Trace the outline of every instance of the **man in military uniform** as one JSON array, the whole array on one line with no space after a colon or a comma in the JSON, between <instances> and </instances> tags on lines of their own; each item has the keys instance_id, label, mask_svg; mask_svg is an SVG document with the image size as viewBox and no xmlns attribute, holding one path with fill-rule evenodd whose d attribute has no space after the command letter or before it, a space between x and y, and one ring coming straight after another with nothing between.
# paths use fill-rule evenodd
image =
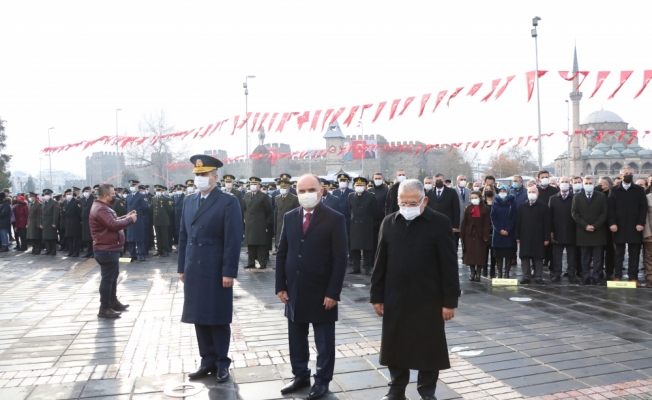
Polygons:
<instances>
[{"instance_id":1,"label":"man in military uniform","mask_svg":"<svg viewBox=\"0 0 652 400\"><path fill-rule=\"evenodd\" d=\"M353 261L353 267L349 274L359 274L361 271L361 257L362 255L366 275L371 276L373 267L373 253L374 241L373 237L374 229L374 222L379 219L380 215L376 198L374 194L370 193L366 190L368 182L366 178L360 177L354 178L354 193L349 194L349 208L351 215L351 230L350 243Z\"/></svg>"},{"instance_id":2,"label":"man in military uniform","mask_svg":"<svg viewBox=\"0 0 652 400\"><path fill-rule=\"evenodd\" d=\"M254 268L256 258L258 261L261 269L266 268L267 261L269 256L266 243L267 237L266 229L267 219L272 212L270 197L260 190L261 183L261 179L257 177L250 177L250 192L246 193L244 197L245 238L248 249L248 265L244 268Z\"/></svg>"},{"instance_id":3,"label":"man in military uniform","mask_svg":"<svg viewBox=\"0 0 652 400\"><path fill-rule=\"evenodd\" d=\"M112 198L111 208L116 214L119 218L127 214L124 197L123 196L123 188L115 188L115 195L113 199Z\"/></svg>"},{"instance_id":4,"label":"man in military uniform","mask_svg":"<svg viewBox=\"0 0 652 400\"><path fill-rule=\"evenodd\" d=\"M138 260L145 261L147 253L145 241L146 237L145 233L146 227L144 215L151 209L146 195L142 192L146 188L141 185L142 191L139 188L139 181L130 179L129 184L135 189L130 189L131 191L126 200L127 212L137 211L137 221L127 229L127 242L129 242L129 247L131 262Z\"/></svg>"},{"instance_id":5,"label":"man in military uniform","mask_svg":"<svg viewBox=\"0 0 652 400\"><path fill-rule=\"evenodd\" d=\"M157 251L154 256L168 257L168 229L170 222L169 216L172 211L173 213L172 201L163 194L165 187L161 185L155 185L156 192L151 204L152 211L152 215L156 236Z\"/></svg>"},{"instance_id":6,"label":"man in military uniform","mask_svg":"<svg viewBox=\"0 0 652 400\"><path fill-rule=\"evenodd\" d=\"M43 192L42 219L40 225L42 232L42 240L46 251L45 255L56 256L57 248L57 241L58 237L57 230L57 222L59 219L60 208L59 203L51 198L53 193L51 189L44 189Z\"/></svg>"},{"instance_id":7,"label":"man in military uniform","mask_svg":"<svg viewBox=\"0 0 652 400\"><path fill-rule=\"evenodd\" d=\"M41 244L42 236L42 231L40 227L42 220L42 204L38 199L36 193L30 191L29 196L29 206L27 230L27 238L28 242L31 242L32 248L31 254L38 255L41 253L42 242Z\"/></svg>"},{"instance_id":8,"label":"man in military uniform","mask_svg":"<svg viewBox=\"0 0 652 400\"><path fill-rule=\"evenodd\" d=\"M334 210L338 212L342 213L340 206L340 198L330 193L330 190L334 189L329 181L325 179L320 179L321 184L322 188L322 193L321 202L325 205Z\"/></svg>"},{"instance_id":9,"label":"man in military uniform","mask_svg":"<svg viewBox=\"0 0 652 400\"><path fill-rule=\"evenodd\" d=\"M297 196L289 192L289 189L291 184L288 179L281 179L279 182L279 190L275 200L275 208L276 232L275 243L277 249L278 247L283 225L283 217L287 212L300 206Z\"/></svg>"},{"instance_id":10,"label":"man in military uniform","mask_svg":"<svg viewBox=\"0 0 652 400\"><path fill-rule=\"evenodd\" d=\"M272 207L272 211L267 218L266 223L266 245L268 253L268 259L269 257L269 252L273 251L274 227L275 229L274 220L274 214L273 199L270 193L271 188L269 184L263 182L262 187L263 193L269 197L270 203Z\"/></svg>"},{"instance_id":11,"label":"man in military uniform","mask_svg":"<svg viewBox=\"0 0 652 400\"><path fill-rule=\"evenodd\" d=\"M68 252L65 256L72 257L79 257L80 247L80 243L82 236L82 221L81 217L82 209L80 201L75 197L73 190L67 189L65 193L66 197L65 216L66 225L65 230L65 235L67 243L67 248Z\"/></svg>"},{"instance_id":12,"label":"man in military uniform","mask_svg":"<svg viewBox=\"0 0 652 400\"><path fill-rule=\"evenodd\" d=\"M224 192L233 194L238 200L241 210L244 210L244 200L243 195L241 191L234 188L234 184L236 180L235 176L229 174L223 175L224 181Z\"/></svg>"},{"instance_id":13,"label":"man in military uniform","mask_svg":"<svg viewBox=\"0 0 652 400\"><path fill-rule=\"evenodd\" d=\"M169 222L167 232L168 241L167 242L168 246L167 253L172 252L174 243L175 245L176 243L174 240L174 228L175 222L174 203L173 196L175 188L173 187L168 188L164 191L163 195L168 201L170 205Z\"/></svg>"},{"instance_id":14,"label":"man in military uniform","mask_svg":"<svg viewBox=\"0 0 652 400\"><path fill-rule=\"evenodd\" d=\"M57 194L53 196L55 201L59 204L59 217L56 222L58 235L57 248L65 244L65 227L62 221L63 219L63 211L62 207L63 199L63 194Z\"/></svg>"},{"instance_id":15,"label":"man in military uniform","mask_svg":"<svg viewBox=\"0 0 652 400\"><path fill-rule=\"evenodd\" d=\"M184 191L186 188L186 186L182 184L178 184L176 188L176 194L173 199L173 205L175 218L174 219L174 240L177 245L177 249L173 251L178 254L178 247L179 233L180 229L183 206L186 195Z\"/></svg>"},{"instance_id":16,"label":"man in military uniform","mask_svg":"<svg viewBox=\"0 0 652 400\"><path fill-rule=\"evenodd\" d=\"M349 175L345 173L341 173L337 175L338 184L338 188L333 191L333 195L340 198L340 212L345 216L346 222L347 232L347 236L349 239L349 248L346 250L349 257L349 261L351 264L352 260L350 243L351 233L351 216L349 206L349 195L354 192L349 187L349 183L351 179Z\"/></svg>"},{"instance_id":17,"label":"man in military uniform","mask_svg":"<svg viewBox=\"0 0 652 400\"><path fill-rule=\"evenodd\" d=\"M97 198L91 193L91 187L88 186L83 188L82 198L80 200L82 211L82 244L86 249L86 253L82 258L93 258L93 240L91 234L89 222L90 211L92 206L93 201ZM99 184L95 186L99 188Z\"/></svg>"},{"instance_id":18,"label":"man in military uniform","mask_svg":"<svg viewBox=\"0 0 652 400\"><path fill-rule=\"evenodd\" d=\"M196 189L196 187L194 184L194 180L192 179L188 179L185 184L186 186L186 195L189 195L195 193Z\"/></svg>"}]
</instances>

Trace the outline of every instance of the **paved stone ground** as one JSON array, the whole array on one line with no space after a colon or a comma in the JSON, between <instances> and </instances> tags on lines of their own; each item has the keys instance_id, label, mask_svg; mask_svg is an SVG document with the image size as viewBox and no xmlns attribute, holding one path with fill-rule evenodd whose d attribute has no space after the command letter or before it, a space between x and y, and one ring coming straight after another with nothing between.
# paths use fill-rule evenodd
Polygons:
<instances>
[{"instance_id":1,"label":"paved stone ground","mask_svg":"<svg viewBox=\"0 0 652 400\"><path fill-rule=\"evenodd\" d=\"M96 315L99 304L99 268L93 259L38 256L13 251L0 257L0 399L169 399L162 390L187 379L187 374L198 368L199 360L193 326L179 322L183 300L183 285L177 278L175 257L122 264L118 296L132 306L119 320L99 320ZM456 318L446 325L452 368L441 373L437 393L438 399L517 399L524 398L601 400L605 398L652 399L652 291L645 289L609 289L595 286L583 287L566 283L512 287L494 287L487 281L469 283L467 268L459 268L463 292ZM186 399L283 399L278 390L291 379L286 330L282 307L274 293L273 269L262 271L241 271L235 287L235 311L231 349L233 381L220 385L209 379L202 381L203 391ZM379 399L387 390L388 370L377 363L382 323L368 303L369 277L347 275L337 327L337 361L334 381L330 384L330 399ZM414 382L408 388L409 399L419 399ZM532 299L524 303L509 300L516 297ZM295 398L306 398L306 391L294 394Z\"/></svg>"}]
</instances>

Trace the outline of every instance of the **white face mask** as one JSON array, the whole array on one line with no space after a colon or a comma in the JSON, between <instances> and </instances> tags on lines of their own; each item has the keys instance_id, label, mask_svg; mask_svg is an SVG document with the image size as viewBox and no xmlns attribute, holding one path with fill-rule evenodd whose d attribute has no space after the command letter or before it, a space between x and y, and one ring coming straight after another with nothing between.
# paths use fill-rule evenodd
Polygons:
<instances>
[{"instance_id":1,"label":"white face mask","mask_svg":"<svg viewBox=\"0 0 652 400\"><path fill-rule=\"evenodd\" d=\"M182 195L183 193L183 191L179 190L177 191L176 192L177 195Z\"/></svg>"},{"instance_id":2,"label":"white face mask","mask_svg":"<svg viewBox=\"0 0 652 400\"><path fill-rule=\"evenodd\" d=\"M433 186L432 184L424 184L424 189L427 191L431 190Z\"/></svg>"},{"instance_id":3,"label":"white face mask","mask_svg":"<svg viewBox=\"0 0 652 400\"><path fill-rule=\"evenodd\" d=\"M279 188L279 192L282 196L283 195L287 194L287 189L281 188L280 190Z\"/></svg>"},{"instance_id":4,"label":"white face mask","mask_svg":"<svg viewBox=\"0 0 652 400\"><path fill-rule=\"evenodd\" d=\"M126 198L127 196L128 195L124 193L122 194L121 195L122 198Z\"/></svg>"},{"instance_id":5,"label":"white face mask","mask_svg":"<svg viewBox=\"0 0 652 400\"><path fill-rule=\"evenodd\" d=\"M160 197L162 194L162 192L158 191L155 193L155 196Z\"/></svg>"},{"instance_id":6,"label":"white face mask","mask_svg":"<svg viewBox=\"0 0 652 400\"><path fill-rule=\"evenodd\" d=\"M264 193L268 193L268 191L269 190L265 189L260 190Z\"/></svg>"},{"instance_id":7,"label":"white face mask","mask_svg":"<svg viewBox=\"0 0 652 400\"><path fill-rule=\"evenodd\" d=\"M46 201L48 201L52 198L48 195L44 195L46 196L43 196L43 199Z\"/></svg>"},{"instance_id":8,"label":"white face mask","mask_svg":"<svg viewBox=\"0 0 652 400\"><path fill-rule=\"evenodd\" d=\"M478 191L481 189L478 187L473 187L473 191Z\"/></svg>"},{"instance_id":9,"label":"white face mask","mask_svg":"<svg viewBox=\"0 0 652 400\"><path fill-rule=\"evenodd\" d=\"M458 184L459 187L461 188L466 186L467 182L466 180L461 180Z\"/></svg>"},{"instance_id":10,"label":"white face mask","mask_svg":"<svg viewBox=\"0 0 652 400\"><path fill-rule=\"evenodd\" d=\"M73 196L71 195L66 195L66 200L68 200L68 201L72 200Z\"/></svg>"},{"instance_id":11,"label":"white face mask","mask_svg":"<svg viewBox=\"0 0 652 400\"><path fill-rule=\"evenodd\" d=\"M475 198L473 199L471 199L471 203L474 205L479 205L480 201L479 199Z\"/></svg>"},{"instance_id":12,"label":"white face mask","mask_svg":"<svg viewBox=\"0 0 652 400\"><path fill-rule=\"evenodd\" d=\"M561 191L566 192L570 189L570 184L565 182L562 182L560 185L560 187Z\"/></svg>"},{"instance_id":13,"label":"white face mask","mask_svg":"<svg viewBox=\"0 0 652 400\"><path fill-rule=\"evenodd\" d=\"M584 191L588 193L592 193L594 190L594 185L590 184L585 184L583 187Z\"/></svg>"},{"instance_id":14,"label":"white face mask","mask_svg":"<svg viewBox=\"0 0 652 400\"><path fill-rule=\"evenodd\" d=\"M227 189L231 189L233 187L233 183L229 182L230 183L225 183L225 188Z\"/></svg>"},{"instance_id":15,"label":"white face mask","mask_svg":"<svg viewBox=\"0 0 652 400\"><path fill-rule=\"evenodd\" d=\"M501 199L505 199L507 197L507 193L505 192L500 192L499 195L500 198L501 196Z\"/></svg>"},{"instance_id":16,"label":"white face mask","mask_svg":"<svg viewBox=\"0 0 652 400\"><path fill-rule=\"evenodd\" d=\"M577 183L573 184L573 191L578 192L582 190L583 188L583 187L582 183Z\"/></svg>"},{"instance_id":17,"label":"white face mask","mask_svg":"<svg viewBox=\"0 0 652 400\"><path fill-rule=\"evenodd\" d=\"M348 186L348 182L344 181L340 181L339 184L339 188L342 189L346 189Z\"/></svg>"},{"instance_id":18,"label":"white face mask","mask_svg":"<svg viewBox=\"0 0 652 400\"><path fill-rule=\"evenodd\" d=\"M307 193L299 194L298 196L298 200L301 206L306 209L311 209L315 207L318 203L318 199L316 191L311 193Z\"/></svg>"},{"instance_id":19,"label":"white face mask","mask_svg":"<svg viewBox=\"0 0 652 400\"><path fill-rule=\"evenodd\" d=\"M194 193L194 187L188 187L187 189L187 193L190 194Z\"/></svg>"},{"instance_id":20,"label":"white face mask","mask_svg":"<svg viewBox=\"0 0 652 400\"><path fill-rule=\"evenodd\" d=\"M210 177L204 176L196 176L194 182L197 187L199 191L203 192L209 190L211 186L209 182Z\"/></svg>"},{"instance_id":21,"label":"white face mask","mask_svg":"<svg viewBox=\"0 0 652 400\"><path fill-rule=\"evenodd\" d=\"M549 178L542 178L540 181L541 185L543 186L547 186L549 183Z\"/></svg>"},{"instance_id":22,"label":"white face mask","mask_svg":"<svg viewBox=\"0 0 652 400\"><path fill-rule=\"evenodd\" d=\"M377 186L383 185L382 184L383 181L381 180L374 180L374 184Z\"/></svg>"},{"instance_id":23,"label":"white face mask","mask_svg":"<svg viewBox=\"0 0 652 400\"><path fill-rule=\"evenodd\" d=\"M90 194L90 192L83 192L83 197L88 198L89 198Z\"/></svg>"},{"instance_id":24,"label":"white face mask","mask_svg":"<svg viewBox=\"0 0 652 400\"><path fill-rule=\"evenodd\" d=\"M406 180L406 176L404 175L400 175L402 176L398 176L398 182L402 182Z\"/></svg>"},{"instance_id":25,"label":"white face mask","mask_svg":"<svg viewBox=\"0 0 652 400\"><path fill-rule=\"evenodd\" d=\"M360 193L364 192L364 186L355 186L354 188L356 193Z\"/></svg>"},{"instance_id":26,"label":"white face mask","mask_svg":"<svg viewBox=\"0 0 652 400\"><path fill-rule=\"evenodd\" d=\"M414 207L400 207L399 213L407 220L412 220L419 216L421 213L421 208L420 208L423 201L423 199L422 199L418 206Z\"/></svg>"},{"instance_id":27,"label":"white face mask","mask_svg":"<svg viewBox=\"0 0 652 400\"><path fill-rule=\"evenodd\" d=\"M528 199L531 201L536 201L538 197L538 194L534 193L528 193Z\"/></svg>"},{"instance_id":28,"label":"white face mask","mask_svg":"<svg viewBox=\"0 0 652 400\"><path fill-rule=\"evenodd\" d=\"M251 185L250 186L250 190L253 191L257 191L258 189L258 185L253 184Z\"/></svg>"},{"instance_id":29,"label":"white face mask","mask_svg":"<svg viewBox=\"0 0 652 400\"><path fill-rule=\"evenodd\" d=\"M137 188L135 186L131 186L129 189L132 193L135 192L136 192Z\"/></svg>"}]
</instances>

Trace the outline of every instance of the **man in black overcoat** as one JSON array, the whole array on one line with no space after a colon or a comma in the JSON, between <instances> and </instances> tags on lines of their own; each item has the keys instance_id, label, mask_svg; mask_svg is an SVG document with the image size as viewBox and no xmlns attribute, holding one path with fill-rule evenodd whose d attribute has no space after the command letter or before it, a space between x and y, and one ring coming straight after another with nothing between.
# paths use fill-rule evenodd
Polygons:
<instances>
[{"instance_id":1,"label":"man in black overcoat","mask_svg":"<svg viewBox=\"0 0 652 400\"><path fill-rule=\"evenodd\" d=\"M362 177L354 178L354 193L349 194L349 208L351 216L351 235L350 239L353 262L352 270L348 273L355 274L361 273L361 256L364 261L364 266L365 274L370 276L373 268L374 228L374 224L376 220L380 220L380 216L376 199L374 195L366 191L367 179Z\"/></svg>"},{"instance_id":2,"label":"man in black overcoat","mask_svg":"<svg viewBox=\"0 0 652 400\"><path fill-rule=\"evenodd\" d=\"M567 270L569 283L577 283L576 274L576 223L572 216L572 199L573 195L570 191L570 179L565 176L559 179L560 192L549 198L549 206L551 214L552 230L552 248L553 252L551 282L561 282L563 254L564 249L566 250L567 260Z\"/></svg>"},{"instance_id":3,"label":"man in black overcoat","mask_svg":"<svg viewBox=\"0 0 652 400\"><path fill-rule=\"evenodd\" d=\"M455 190L444 185L444 176L438 173L435 177L435 187L427 193L428 200L427 205L434 210L448 217L453 227L460 227L460 207L459 196Z\"/></svg>"},{"instance_id":4,"label":"man in black overcoat","mask_svg":"<svg viewBox=\"0 0 652 400\"><path fill-rule=\"evenodd\" d=\"M313 175L305 175L298 180L297 193L301 207L291 210L285 214L277 255L275 292L285 305L285 315L288 320L288 330L290 358L294 380L280 390L282 394L292 393L302 388L310 386L310 370L308 366L310 355L308 339L310 323L312 323L317 351L317 366L314 383L306 399L315 399L321 397L328 392L329 383L332 379L335 361L335 322L338 318L338 303L347 266L347 254L342 250L346 248L348 242L344 216L321 203L321 185L318 177Z\"/></svg>"},{"instance_id":5,"label":"man in black overcoat","mask_svg":"<svg viewBox=\"0 0 652 400\"><path fill-rule=\"evenodd\" d=\"M72 257L79 257L80 242L82 237L82 207L80 201L74 197L71 189L67 189L65 193L68 203L65 209L65 223L66 221L65 235L67 242L67 246L68 252L65 256Z\"/></svg>"},{"instance_id":6,"label":"man in black overcoat","mask_svg":"<svg viewBox=\"0 0 652 400\"><path fill-rule=\"evenodd\" d=\"M390 187L387 194L385 205L385 215L391 214L399 210L398 201L398 190L401 183L407 179L406 173L403 169L399 169L396 173L396 180L395 184Z\"/></svg>"},{"instance_id":7,"label":"man in black overcoat","mask_svg":"<svg viewBox=\"0 0 652 400\"><path fill-rule=\"evenodd\" d=\"M628 280L634 282L639 286L638 279L638 270L643 237L642 233L645 226L648 206L644 188L633 183L633 168L626 166L621 169L622 182L614 186L608 198L608 223L610 231L613 232L613 241L616 247L614 268L615 281L622 280L625 246L627 245L629 254L628 261Z\"/></svg>"},{"instance_id":8,"label":"man in black overcoat","mask_svg":"<svg viewBox=\"0 0 652 400\"><path fill-rule=\"evenodd\" d=\"M342 213L340 206L340 198L334 195L329 192L330 182L324 179L320 179L322 188L322 194L321 201L323 204L336 211ZM276 234L280 235L280 231Z\"/></svg>"},{"instance_id":9,"label":"man in black overcoat","mask_svg":"<svg viewBox=\"0 0 652 400\"><path fill-rule=\"evenodd\" d=\"M515 229L515 235L516 241L520 244L519 251L523 273L523 277L520 282L522 284L527 284L531 283L532 262L534 264L535 274L534 279L537 284L544 284L543 277L543 260L545 256L545 247L550 243L551 225L550 211L549 206L538 199L538 190L536 186L532 186L527 189L528 201L518 208Z\"/></svg>"},{"instance_id":10,"label":"man in black overcoat","mask_svg":"<svg viewBox=\"0 0 652 400\"><path fill-rule=\"evenodd\" d=\"M399 203L406 208L386 216L381 226L374 270L371 281L370 300L376 313L383 318L380 357L379 364L388 366L391 378L390 389L384 399L404 399L406 387L410 378L410 369L419 370L417 388L422 399L434 400L439 371L450 368L445 331L445 322L453 318L460 292L456 246L451 224L448 218L426 206L428 200L424 195L423 183L415 179L402 181L398 194Z\"/></svg>"},{"instance_id":11,"label":"man in black overcoat","mask_svg":"<svg viewBox=\"0 0 652 400\"><path fill-rule=\"evenodd\" d=\"M91 234L89 222L90 211L93 203L96 198L91 192L91 187L83 187L82 196L80 200L82 211L82 241L83 245L86 249L86 253L82 258L89 258L93 257L93 240ZM97 185L99 189L99 185Z\"/></svg>"}]
</instances>

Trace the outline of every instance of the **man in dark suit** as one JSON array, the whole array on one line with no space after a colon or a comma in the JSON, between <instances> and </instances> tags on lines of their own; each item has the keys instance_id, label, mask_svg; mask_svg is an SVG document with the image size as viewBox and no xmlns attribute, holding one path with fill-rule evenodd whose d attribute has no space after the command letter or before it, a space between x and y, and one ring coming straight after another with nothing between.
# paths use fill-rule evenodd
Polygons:
<instances>
[{"instance_id":1,"label":"man in dark suit","mask_svg":"<svg viewBox=\"0 0 652 400\"><path fill-rule=\"evenodd\" d=\"M385 205L385 214L386 216L395 212L399 210L398 201L398 190L401 182L407 180L406 173L403 169L398 169L396 173L396 180L395 184L390 187L387 194Z\"/></svg>"},{"instance_id":2,"label":"man in dark suit","mask_svg":"<svg viewBox=\"0 0 652 400\"><path fill-rule=\"evenodd\" d=\"M269 196L261 190L261 179L257 177L250 177L250 191L244 195L244 210L243 208L245 223L245 241L248 247L248 265L244 268L254 268L256 259L258 260L261 269L265 269L269 257L269 253L267 245L267 219L272 213L271 200Z\"/></svg>"},{"instance_id":3,"label":"man in dark suit","mask_svg":"<svg viewBox=\"0 0 652 400\"><path fill-rule=\"evenodd\" d=\"M186 189L185 185L179 183L176 187L176 192L173 198L174 217L174 228L173 226L174 234L174 241L177 245L177 249L173 252L178 253L178 241L183 205L185 198L185 194L184 189Z\"/></svg>"},{"instance_id":4,"label":"man in dark suit","mask_svg":"<svg viewBox=\"0 0 652 400\"><path fill-rule=\"evenodd\" d=\"M331 188L331 184L328 180L320 179L322 188L322 194L321 201L323 204L336 211L342 213L340 206L340 198L330 193L329 190ZM278 232L279 237L281 232Z\"/></svg>"},{"instance_id":5,"label":"man in dark suit","mask_svg":"<svg viewBox=\"0 0 652 400\"><path fill-rule=\"evenodd\" d=\"M538 200L538 189L534 186L527 188L528 201L518 209L515 230L515 237L518 244L519 242L519 256L521 259L523 274L520 284L527 284L531 283L531 279L532 267L535 272L534 278L536 284L544 285L542 276L543 272L543 261L545 254L545 246L549 244L551 231L550 211L548 205Z\"/></svg>"},{"instance_id":6,"label":"man in dark suit","mask_svg":"<svg viewBox=\"0 0 652 400\"><path fill-rule=\"evenodd\" d=\"M127 196L126 201L127 212L137 211L137 221L127 229L126 239L129 244L130 257L132 262L137 260L141 261L145 261L147 253L146 240L146 236L147 222L145 216L150 209L150 205L146 195L140 190L145 190L145 185L139 185L139 181L133 180L129 180L131 193Z\"/></svg>"},{"instance_id":7,"label":"man in dark suit","mask_svg":"<svg viewBox=\"0 0 652 400\"><path fill-rule=\"evenodd\" d=\"M226 382L229 378L229 368L231 360L228 356L231 332L230 326L233 312L233 288L234 280L237 276L242 238L242 221L240 217L238 200L234 195L226 194L216 187L218 180L217 169L223 165L222 161L207 155L193 155L190 160L194 165L195 182L199 192L187 197L184 203L179 240L178 271L180 279L184 284L184 301L181 322L194 324L201 358L201 367L195 372L188 375L192 379L201 378L211 373L215 374L218 382Z\"/></svg>"},{"instance_id":8,"label":"man in dark suit","mask_svg":"<svg viewBox=\"0 0 652 400\"><path fill-rule=\"evenodd\" d=\"M572 216L576 223L576 244L579 248L581 252L582 266L582 284L586 285L591 284L591 280L598 285L602 283L600 277L603 267L602 247L607 244L607 231L606 226L608 211L607 199L605 195L598 191L594 191L594 179L587 175L584 179L583 192L578 193L573 196L572 209ZM591 264L593 264L593 271L591 271Z\"/></svg>"},{"instance_id":9,"label":"man in dark suit","mask_svg":"<svg viewBox=\"0 0 652 400\"><path fill-rule=\"evenodd\" d=\"M551 214L552 228L552 264L551 281L556 283L561 282L563 254L564 249L566 250L567 262L567 270L569 283L577 283L576 274L576 223L572 216L572 201L573 195L570 191L570 179L565 176L559 179L560 192L552 196L549 200L549 206Z\"/></svg>"},{"instance_id":10,"label":"man in dark suit","mask_svg":"<svg viewBox=\"0 0 652 400\"><path fill-rule=\"evenodd\" d=\"M546 204L549 204L549 199L560 191L559 188L550 185L550 175L548 171L543 170L538 172L538 199ZM552 266L552 261L553 257L552 250L552 246L550 243L545 250L544 266Z\"/></svg>"},{"instance_id":11,"label":"man in dark suit","mask_svg":"<svg viewBox=\"0 0 652 400\"><path fill-rule=\"evenodd\" d=\"M455 233L455 228L460 226L460 203L459 198L454 189L449 188L444 185L444 176L441 174L435 174L435 187L426 193L428 200L427 205L434 210L443 214L448 217Z\"/></svg>"},{"instance_id":12,"label":"man in dark suit","mask_svg":"<svg viewBox=\"0 0 652 400\"><path fill-rule=\"evenodd\" d=\"M91 192L91 187L88 186L83 188L82 198L80 200L82 211L82 241L83 245L86 249L86 253L82 258L89 258L93 257L93 241L91 235L89 221L90 212L93 202L96 198ZM99 188L99 184L95 186Z\"/></svg>"},{"instance_id":13,"label":"man in dark suit","mask_svg":"<svg viewBox=\"0 0 652 400\"><path fill-rule=\"evenodd\" d=\"M289 193L290 181L286 179L281 179L279 182L279 190L274 202L275 203L274 216L276 222L275 229L276 234L275 237L275 248L278 249L283 223L283 218L286 213L300 206L296 195Z\"/></svg>"},{"instance_id":14,"label":"man in dark suit","mask_svg":"<svg viewBox=\"0 0 652 400\"><path fill-rule=\"evenodd\" d=\"M366 191L367 179L360 177L354 178L354 193L349 194L349 208L351 215L351 235L350 240L353 259L353 267L349 274L359 274L361 271L361 257L364 261L364 268L366 276L371 276L373 267L373 254L374 242L373 235L375 222L381 220L376 199L374 195Z\"/></svg>"},{"instance_id":15,"label":"man in dark suit","mask_svg":"<svg viewBox=\"0 0 652 400\"><path fill-rule=\"evenodd\" d=\"M642 286L638 281L638 270L643 237L642 233L646 223L648 206L644 188L633 183L633 169L628 166L621 168L622 183L614 186L608 198L608 220L609 228L613 234L613 241L616 247L615 258L615 281L622 280L625 248L627 244L629 254L628 263L628 281L637 283L638 287Z\"/></svg>"},{"instance_id":16,"label":"man in dark suit","mask_svg":"<svg viewBox=\"0 0 652 400\"><path fill-rule=\"evenodd\" d=\"M340 210L339 210L344 216L346 221L346 225L347 237L350 238L351 216L348 204L348 198L349 194L353 192L349 187L351 179L349 175L345 173L340 173L337 177L338 184L338 188L333 191L333 195L339 198L340 202L339 206ZM352 258L350 252L350 242L349 242L346 249L350 262L352 262Z\"/></svg>"},{"instance_id":17,"label":"man in dark suit","mask_svg":"<svg viewBox=\"0 0 652 400\"><path fill-rule=\"evenodd\" d=\"M240 206L243 211L244 209L244 200L242 192L234 188L234 183L236 179L234 175L226 174L223 176L224 180L224 189L221 189L225 192L233 194L238 200Z\"/></svg>"},{"instance_id":18,"label":"man in dark suit","mask_svg":"<svg viewBox=\"0 0 652 400\"><path fill-rule=\"evenodd\" d=\"M65 193L67 204L65 210L65 221L66 223L65 234L68 252L65 256L72 257L79 257L80 247L80 243L82 236L82 222L81 215L82 211L81 204L77 198L75 198L71 189L67 189Z\"/></svg>"},{"instance_id":19,"label":"man in dark suit","mask_svg":"<svg viewBox=\"0 0 652 400\"><path fill-rule=\"evenodd\" d=\"M332 379L335 361L335 322L338 318L337 304L339 300L347 265L347 254L341 250L346 248L348 242L344 216L321 203L321 185L318 177L313 175L305 175L298 180L297 191L301 207L286 213L278 249L276 267L276 293L285 306L285 315L288 320L288 329L290 356L294 378L292 382L281 389L282 394L292 393L302 388L310 386L310 371L308 364L310 356L308 340L309 326L312 322L317 350L317 370L314 383L306 399L316 399L327 393L329 383Z\"/></svg>"}]
</instances>

